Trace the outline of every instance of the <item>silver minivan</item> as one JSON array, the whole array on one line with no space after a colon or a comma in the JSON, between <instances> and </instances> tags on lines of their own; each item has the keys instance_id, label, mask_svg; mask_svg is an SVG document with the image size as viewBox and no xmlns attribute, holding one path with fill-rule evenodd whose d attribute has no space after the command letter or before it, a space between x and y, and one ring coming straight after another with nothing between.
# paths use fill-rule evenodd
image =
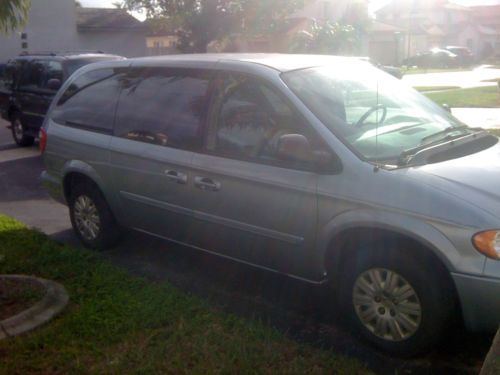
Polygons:
<instances>
[{"instance_id":1,"label":"silver minivan","mask_svg":"<svg viewBox=\"0 0 500 375\"><path fill-rule=\"evenodd\" d=\"M341 57L255 54L206 54L134 59L93 64L78 70L62 87L53 102L43 126L40 143L46 168L41 179L53 198L68 205L73 228L85 247L101 249L115 245L126 227L314 284L328 283L332 288L332 297L355 328L377 346L392 353L407 356L423 352L436 344L459 317L471 331L493 331L500 323L500 141L482 129L466 127L440 107L387 74L358 59Z\"/></svg>"}]
</instances>

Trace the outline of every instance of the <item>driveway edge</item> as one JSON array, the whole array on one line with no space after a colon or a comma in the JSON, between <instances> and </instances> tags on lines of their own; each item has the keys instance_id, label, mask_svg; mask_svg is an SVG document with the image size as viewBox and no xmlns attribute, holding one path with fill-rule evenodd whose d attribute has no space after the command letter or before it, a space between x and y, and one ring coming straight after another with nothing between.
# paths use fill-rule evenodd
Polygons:
<instances>
[{"instance_id":1,"label":"driveway edge","mask_svg":"<svg viewBox=\"0 0 500 375\"><path fill-rule=\"evenodd\" d=\"M28 309L18 314L4 320L0 321L0 340L6 338L18 335L31 330L47 322L63 310L69 301L69 297L64 287L60 284L53 281L25 275L0 275L0 279L23 280L28 280L35 281L42 285L47 290L43 299Z\"/></svg>"}]
</instances>

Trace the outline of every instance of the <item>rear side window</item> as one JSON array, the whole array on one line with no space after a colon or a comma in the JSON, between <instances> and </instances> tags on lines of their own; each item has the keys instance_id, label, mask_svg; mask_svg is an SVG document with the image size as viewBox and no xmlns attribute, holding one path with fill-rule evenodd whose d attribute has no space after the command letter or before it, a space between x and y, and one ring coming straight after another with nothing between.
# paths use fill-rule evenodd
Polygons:
<instances>
[{"instance_id":1,"label":"rear side window","mask_svg":"<svg viewBox=\"0 0 500 375\"><path fill-rule=\"evenodd\" d=\"M88 72L75 79L67 88L56 104L51 116L54 121L60 124L105 133L112 134L114 115L120 90L123 84L123 75L118 69L106 68Z\"/></svg>"},{"instance_id":2,"label":"rear side window","mask_svg":"<svg viewBox=\"0 0 500 375\"><path fill-rule=\"evenodd\" d=\"M189 149L195 148L201 145L202 136L201 132L203 120L206 111L209 80L209 72L190 69L155 68L151 69L133 70L127 78L127 87L121 92L116 118L115 135L122 138L164 146Z\"/></svg>"}]
</instances>

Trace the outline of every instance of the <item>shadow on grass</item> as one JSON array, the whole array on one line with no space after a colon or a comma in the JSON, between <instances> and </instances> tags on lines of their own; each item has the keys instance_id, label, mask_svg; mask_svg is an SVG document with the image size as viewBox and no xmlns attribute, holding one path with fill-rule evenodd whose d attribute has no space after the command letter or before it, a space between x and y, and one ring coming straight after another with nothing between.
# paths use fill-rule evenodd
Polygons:
<instances>
[{"instance_id":1,"label":"shadow on grass","mask_svg":"<svg viewBox=\"0 0 500 375\"><path fill-rule=\"evenodd\" d=\"M491 341L490 336L468 334L457 328L437 351L422 358L411 360L401 360L388 357L374 350L350 334L346 329L334 302L335 298L329 288L308 285L282 276L261 271L227 260L137 233L129 233L120 247L100 254L77 248L69 248L49 240L43 235L18 226L12 229L3 230L0 221L0 252L5 258L0 264L0 273L31 273L61 282L67 286L73 301L77 301L78 309L85 309L87 305L93 306L86 312L94 320L100 323L105 331L119 332L120 327L139 325L154 326L163 320L156 315L164 313L163 309L174 309L182 315L199 310L186 301L193 295L200 297L210 309L220 310L245 318L247 322L261 322L267 327L271 326L300 343L306 343L311 347L358 359L378 373L436 373L477 374ZM135 310L143 301L137 295L137 290L152 290L145 295L151 306L149 313L141 315ZM155 285L165 285L164 281L174 286L172 290L176 300L184 302L160 301L169 295L156 292ZM117 310L112 317L103 311L101 305ZM73 310L78 317L72 319L83 325L86 317ZM90 331L82 336L81 340L96 333L95 327L87 327ZM126 273L147 278L149 282L128 277ZM65 231L54 236L71 236ZM121 309L120 302L132 306ZM126 313L131 316L132 321L128 323ZM103 259L123 270L119 271Z\"/></svg>"},{"instance_id":2,"label":"shadow on grass","mask_svg":"<svg viewBox=\"0 0 500 375\"><path fill-rule=\"evenodd\" d=\"M289 335L298 341L312 345L318 348L325 348L360 360L379 373L410 372L408 373L433 372L461 374L477 374L491 342L491 336L466 333L459 326L436 351L424 357L412 360L402 360L384 355L351 334L338 310L333 293L327 286L314 286L283 276L263 271L231 261L139 233L131 232L119 247L101 254L114 264L126 269L132 274L148 278L153 281L167 281L182 291L194 294L227 311L248 319L261 321Z\"/></svg>"}]
</instances>

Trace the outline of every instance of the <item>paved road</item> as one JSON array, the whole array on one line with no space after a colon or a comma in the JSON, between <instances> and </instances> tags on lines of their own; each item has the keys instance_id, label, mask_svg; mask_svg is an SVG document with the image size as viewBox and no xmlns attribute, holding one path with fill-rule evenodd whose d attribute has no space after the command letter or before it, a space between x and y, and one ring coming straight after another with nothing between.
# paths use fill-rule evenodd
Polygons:
<instances>
[{"instance_id":1,"label":"paved road","mask_svg":"<svg viewBox=\"0 0 500 375\"><path fill-rule=\"evenodd\" d=\"M485 82L483 81L500 78L500 69L493 69L481 66L470 71L450 72L419 74L408 74L403 77L403 82L404 82L413 87L420 86L456 86L465 88L494 85L497 83L491 82Z\"/></svg>"},{"instance_id":2,"label":"paved road","mask_svg":"<svg viewBox=\"0 0 500 375\"><path fill-rule=\"evenodd\" d=\"M491 342L491 336L465 334L459 330L435 353L421 359L406 361L389 358L371 349L347 332L332 302L334 297L327 287L314 287L280 276L271 274L137 233L130 233L118 248L103 253L104 257L116 265L125 268L133 274L145 277L153 281L167 281L180 289L208 300L217 307L246 318L258 319L273 326L298 340L314 346L332 348L338 352L357 358L366 363L378 373L401 373L408 374L433 373L476 374ZM0 120L0 212L14 217L45 232L60 241L80 246L70 228L70 221L65 207L50 200L39 184L39 176L43 166L36 147L20 149L14 146L4 122Z\"/></svg>"}]
</instances>

